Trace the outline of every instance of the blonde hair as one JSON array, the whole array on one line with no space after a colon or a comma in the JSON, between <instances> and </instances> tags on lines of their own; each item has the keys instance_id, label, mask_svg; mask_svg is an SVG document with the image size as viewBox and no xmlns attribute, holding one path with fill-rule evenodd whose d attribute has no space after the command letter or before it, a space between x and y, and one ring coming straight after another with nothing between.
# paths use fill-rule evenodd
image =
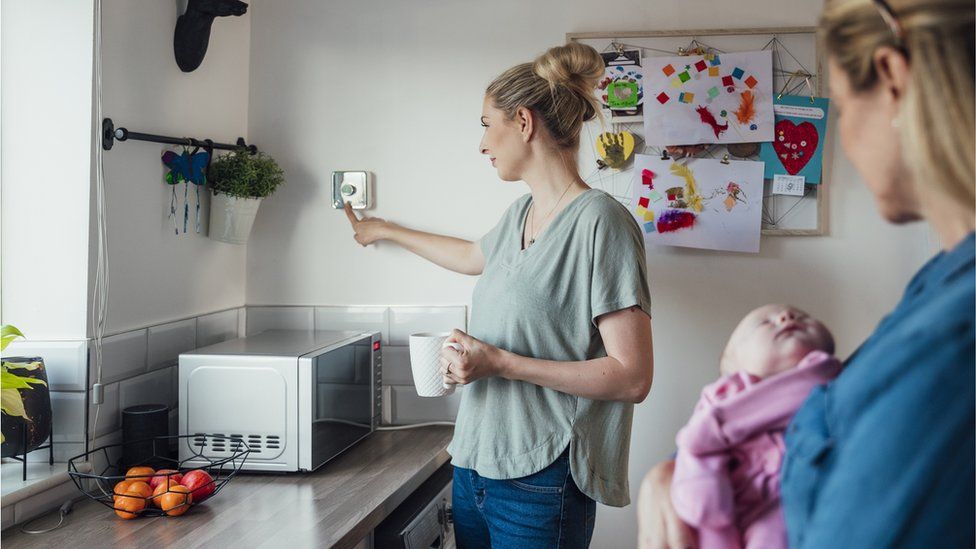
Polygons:
<instances>
[{"instance_id":1,"label":"blonde hair","mask_svg":"<svg viewBox=\"0 0 976 549\"><path fill-rule=\"evenodd\" d=\"M879 80L872 57L878 48L887 46L903 52L910 63L912 79L899 116L903 151L915 179L915 184L921 196L934 188L976 214L974 154L976 143L974 136L974 12L973 0L889 0L893 15L901 29L899 35L884 21L879 8L872 0L827 0L820 22L820 37L831 57L847 76L854 91L871 89Z\"/></svg>"},{"instance_id":2,"label":"blonde hair","mask_svg":"<svg viewBox=\"0 0 976 549\"><path fill-rule=\"evenodd\" d=\"M502 110L511 120L519 108L525 107L541 118L542 122L558 147L565 149L578 147L581 128L584 122L592 119L600 113L600 106L594 90L604 73L604 64L601 57L594 48L574 42L561 46L553 47L530 63L524 63L514 66L497 77L487 88L486 93L496 108Z\"/></svg>"}]
</instances>

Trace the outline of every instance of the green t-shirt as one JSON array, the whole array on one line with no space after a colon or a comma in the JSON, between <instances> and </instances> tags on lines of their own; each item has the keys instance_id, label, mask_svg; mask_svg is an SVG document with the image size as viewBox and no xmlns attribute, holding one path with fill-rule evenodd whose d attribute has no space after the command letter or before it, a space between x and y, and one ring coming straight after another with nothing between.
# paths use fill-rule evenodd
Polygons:
<instances>
[{"instance_id":1,"label":"green t-shirt","mask_svg":"<svg viewBox=\"0 0 976 549\"><path fill-rule=\"evenodd\" d=\"M532 195L526 194L509 207L498 224L479 241L487 263L473 293L469 334L487 343L522 356L559 361L583 361L607 356L604 343L593 320L600 315L637 305L650 316L650 303L643 237L635 220L621 204L602 190L589 189L572 200L528 248L521 250L523 227ZM448 449L454 465L474 470L486 478L511 479L533 474L550 465L569 444L572 476L583 493L606 505L623 507L629 503L628 465L633 403L591 400L529 383L493 377L476 380L463 389L454 437Z\"/></svg>"}]
</instances>

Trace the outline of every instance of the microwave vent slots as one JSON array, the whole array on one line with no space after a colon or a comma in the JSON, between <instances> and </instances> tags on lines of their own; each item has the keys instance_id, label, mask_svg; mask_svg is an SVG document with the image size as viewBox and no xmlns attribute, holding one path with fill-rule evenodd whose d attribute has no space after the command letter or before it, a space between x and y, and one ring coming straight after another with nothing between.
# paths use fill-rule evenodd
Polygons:
<instances>
[{"instance_id":1,"label":"microwave vent slots","mask_svg":"<svg viewBox=\"0 0 976 549\"><path fill-rule=\"evenodd\" d=\"M252 454L261 454L263 450L279 450L281 446L281 439L279 435L235 434L227 435L219 433L215 433L208 438L201 433L195 433L192 443L194 450L206 455L216 455L224 454L231 455L244 449L243 443L246 443Z\"/></svg>"}]
</instances>

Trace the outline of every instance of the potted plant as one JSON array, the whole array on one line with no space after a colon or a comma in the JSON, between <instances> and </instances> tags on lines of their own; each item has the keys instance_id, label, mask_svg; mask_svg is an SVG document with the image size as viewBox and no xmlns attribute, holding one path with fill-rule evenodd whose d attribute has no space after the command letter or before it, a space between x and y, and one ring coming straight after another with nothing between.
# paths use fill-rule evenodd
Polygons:
<instances>
[{"instance_id":1,"label":"potted plant","mask_svg":"<svg viewBox=\"0 0 976 549\"><path fill-rule=\"evenodd\" d=\"M213 159L207 181L212 193L209 234L211 239L236 244L246 244L259 205L262 199L274 193L278 186L284 182L284 174L273 158L263 153L252 154L242 147L232 153Z\"/></svg>"},{"instance_id":2,"label":"potted plant","mask_svg":"<svg viewBox=\"0 0 976 549\"><path fill-rule=\"evenodd\" d=\"M0 360L0 413L0 441L2 441L2 457L21 456L40 446L51 435L52 419L51 405L43 359L39 357L11 357ZM0 351L6 349L10 342L24 335L13 325L3 325L0 329Z\"/></svg>"}]
</instances>

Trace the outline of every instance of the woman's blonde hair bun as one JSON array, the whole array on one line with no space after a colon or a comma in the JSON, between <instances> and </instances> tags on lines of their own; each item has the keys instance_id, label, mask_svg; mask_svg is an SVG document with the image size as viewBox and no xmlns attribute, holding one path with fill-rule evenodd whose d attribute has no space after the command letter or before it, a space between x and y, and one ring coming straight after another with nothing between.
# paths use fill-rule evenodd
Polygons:
<instances>
[{"instance_id":1,"label":"woman's blonde hair bun","mask_svg":"<svg viewBox=\"0 0 976 549\"><path fill-rule=\"evenodd\" d=\"M571 42L565 45L551 48L543 54L536 58L533 64L533 69L536 74L554 86L578 87L592 90L596 87L604 73L604 64L600 55L591 47L575 42Z\"/></svg>"},{"instance_id":2,"label":"woman's blonde hair bun","mask_svg":"<svg viewBox=\"0 0 976 549\"><path fill-rule=\"evenodd\" d=\"M583 44L572 42L565 45L551 48L530 63L524 63L514 66L500 75L488 86L486 93L496 107L504 111L509 118L514 117L517 110L523 107L530 109L540 117L556 145L562 148L577 148L582 124L598 115L601 107L595 93L595 89L604 73L604 65L601 55L593 48Z\"/></svg>"}]
</instances>

